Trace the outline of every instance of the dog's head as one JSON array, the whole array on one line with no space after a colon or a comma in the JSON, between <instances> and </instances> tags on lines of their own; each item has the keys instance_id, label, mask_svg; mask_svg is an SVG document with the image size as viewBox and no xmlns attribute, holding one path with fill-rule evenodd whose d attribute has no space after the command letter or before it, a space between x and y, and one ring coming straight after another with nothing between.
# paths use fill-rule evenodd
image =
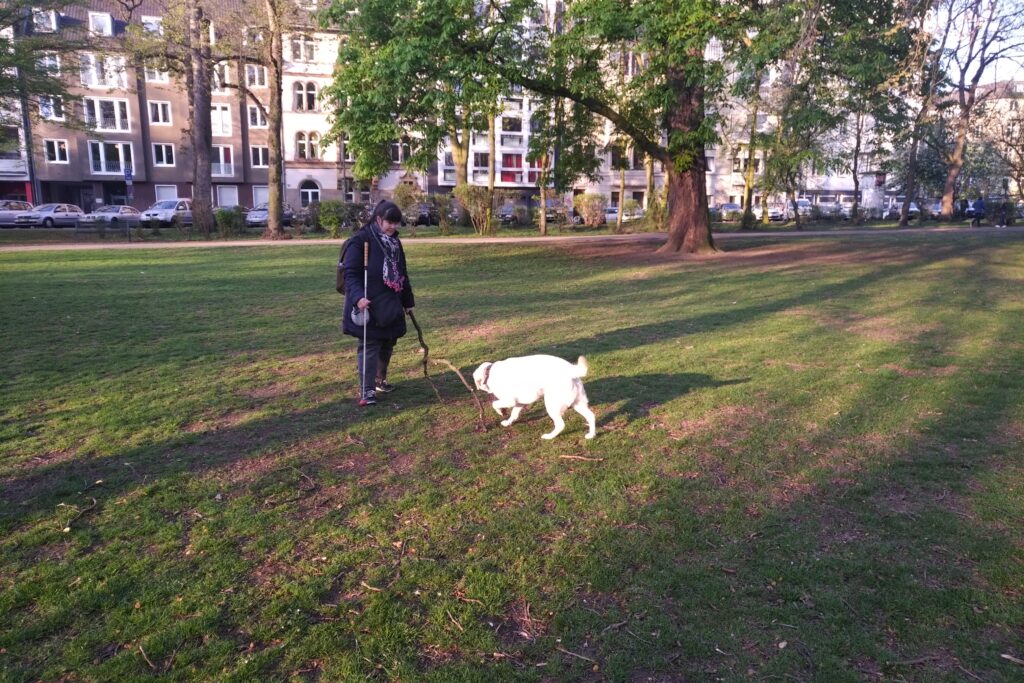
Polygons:
<instances>
[{"instance_id":1,"label":"dog's head","mask_svg":"<svg viewBox=\"0 0 1024 683\"><path fill-rule=\"evenodd\" d=\"M488 382L491 366L494 364L491 362L484 362L473 372L473 376L476 388L482 391L489 392Z\"/></svg>"}]
</instances>

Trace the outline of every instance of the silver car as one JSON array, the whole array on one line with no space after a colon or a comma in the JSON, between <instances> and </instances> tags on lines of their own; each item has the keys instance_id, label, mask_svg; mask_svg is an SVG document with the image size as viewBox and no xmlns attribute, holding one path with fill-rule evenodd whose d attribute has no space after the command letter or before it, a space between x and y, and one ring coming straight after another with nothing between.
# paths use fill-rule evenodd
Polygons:
<instances>
[{"instance_id":1,"label":"silver car","mask_svg":"<svg viewBox=\"0 0 1024 683\"><path fill-rule=\"evenodd\" d=\"M183 225L191 225L193 220L191 200L187 198L178 198L158 201L144 211L141 216L142 221L153 221L168 227L177 217Z\"/></svg>"},{"instance_id":2,"label":"silver car","mask_svg":"<svg viewBox=\"0 0 1024 683\"><path fill-rule=\"evenodd\" d=\"M30 211L18 214L14 223L19 227L27 227L40 226L45 228L64 227L75 227L84 213L77 205L52 203L37 206Z\"/></svg>"},{"instance_id":3,"label":"silver car","mask_svg":"<svg viewBox=\"0 0 1024 683\"><path fill-rule=\"evenodd\" d=\"M0 200L0 227L9 228L15 227L16 218L19 214L33 210L33 205L28 202L17 200Z\"/></svg>"},{"instance_id":4,"label":"silver car","mask_svg":"<svg viewBox=\"0 0 1024 683\"><path fill-rule=\"evenodd\" d=\"M268 218L268 204L262 203L250 210L246 215L246 226L263 226L267 224ZM283 222L286 226L290 226L294 218L294 211L290 205L284 203L283 208Z\"/></svg>"},{"instance_id":5,"label":"silver car","mask_svg":"<svg viewBox=\"0 0 1024 683\"><path fill-rule=\"evenodd\" d=\"M134 228L141 223L141 213L132 206L109 205L100 207L89 214L84 215L80 220L80 226L99 226L104 224L114 230L126 228Z\"/></svg>"}]
</instances>

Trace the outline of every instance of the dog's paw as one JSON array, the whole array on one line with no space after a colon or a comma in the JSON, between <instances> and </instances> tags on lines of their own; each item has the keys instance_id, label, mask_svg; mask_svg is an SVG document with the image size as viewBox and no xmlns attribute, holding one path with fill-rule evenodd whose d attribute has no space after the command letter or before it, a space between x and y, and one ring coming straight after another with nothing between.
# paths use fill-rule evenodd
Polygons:
<instances>
[{"instance_id":1,"label":"dog's paw","mask_svg":"<svg viewBox=\"0 0 1024 683\"><path fill-rule=\"evenodd\" d=\"M513 422L511 419L506 419L499 422L502 426L506 427L510 426Z\"/></svg>"},{"instance_id":2,"label":"dog's paw","mask_svg":"<svg viewBox=\"0 0 1024 683\"><path fill-rule=\"evenodd\" d=\"M596 436L596 432L592 433L587 433L585 436L586 439L592 439Z\"/></svg>"},{"instance_id":3,"label":"dog's paw","mask_svg":"<svg viewBox=\"0 0 1024 683\"><path fill-rule=\"evenodd\" d=\"M547 440L554 439L557 435L557 433L548 433L550 434L545 434L540 438Z\"/></svg>"}]
</instances>

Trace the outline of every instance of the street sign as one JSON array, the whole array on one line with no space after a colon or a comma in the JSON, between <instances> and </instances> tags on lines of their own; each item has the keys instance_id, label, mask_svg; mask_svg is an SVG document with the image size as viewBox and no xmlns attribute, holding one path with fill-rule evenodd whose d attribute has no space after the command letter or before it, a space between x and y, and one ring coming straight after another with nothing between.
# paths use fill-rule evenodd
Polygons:
<instances>
[{"instance_id":1,"label":"street sign","mask_svg":"<svg viewBox=\"0 0 1024 683\"><path fill-rule=\"evenodd\" d=\"M131 165L126 165L124 168L124 178L127 185L131 187L133 180L133 171Z\"/></svg>"}]
</instances>

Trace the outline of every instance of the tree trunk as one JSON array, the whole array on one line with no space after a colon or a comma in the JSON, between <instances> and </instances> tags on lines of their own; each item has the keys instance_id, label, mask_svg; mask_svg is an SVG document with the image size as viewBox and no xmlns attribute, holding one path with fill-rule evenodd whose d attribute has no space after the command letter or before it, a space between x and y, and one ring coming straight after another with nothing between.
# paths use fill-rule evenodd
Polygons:
<instances>
[{"instance_id":1,"label":"tree trunk","mask_svg":"<svg viewBox=\"0 0 1024 683\"><path fill-rule=\"evenodd\" d=\"M755 98L752 111L748 145L747 164L744 175L744 184L743 215L740 229L748 230L753 228L754 218L752 207L752 200L754 187L755 173L754 163L755 159L755 147L754 143L757 131L757 117L759 106L759 98ZM760 82L760 76L757 81Z\"/></svg>"},{"instance_id":2,"label":"tree trunk","mask_svg":"<svg viewBox=\"0 0 1024 683\"><path fill-rule=\"evenodd\" d=\"M468 166L470 143L470 131L467 127L463 127L461 132L453 127L449 131L449 145L451 149L454 167L455 167L455 186L460 187L468 184Z\"/></svg>"},{"instance_id":3,"label":"tree trunk","mask_svg":"<svg viewBox=\"0 0 1024 683\"><path fill-rule=\"evenodd\" d=\"M717 251L709 227L707 197L703 164L702 160L699 167L680 173L672 165L666 166L666 196L668 207L668 242L657 251L662 252L711 253Z\"/></svg>"},{"instance_id":4,"label":"tree trunk","mask_svg":"<svg viewBox=\"0 0 1024 683\"><path fill-rule=\"evenodd\" d=\"M623 216L625 199L625 168L623 167L619 169L619 200L615 231L617 234L622 233Z\"/></svg>"},{"instance_id":5,"label":"tree trunk","mask_svg":"<svg viewBox=\"0 0 1024 683\"><path fill-rule=\"evenodd\" d=\"M540 174L538 186L540 203L539 214L539 233L543 236L547 235L546 207L547 197L547 174L546 171ZM541 161L546 164L547 159L544 156Z\"/></svg>"},{"instance_id":6,"label":"tree trunk","mask_svg":"<svg viewBox=\"0 0 1024 683\"><path fill-rule=\"evenodd\" d=\"M704 118L704 91L700 84L689 84L686 74L678 72L670 76L671 90L677 94L677 98L668 118L667 126L670 139L674 134L687 141L685 149L673 158L663 159L666 176L666 201L668 208L668 241L657 251L664 252L707 253L716 252L709 223L706 181L706 165L703 142L694 139ZM677 160L682 162L686 170L680 171L676 164Z\"/></svg>"},{"instance_id":7,"label":"tree trunk","mask_svg":"<svg viewBox=\"0 0 1024 683\"><path fill-rule=\"evenodd\" d=\"M485 234L493 234L492 222L494 198L496 154L496 117L493 113L488 115L488 145L489 155L487 207L485 230Z\"/></svg>"},{"instance_id":8,"label":"tree trunk","mask_svg":"<svg viewBox=\"0 0 1024 683\"><path fill-rule=\"evenodd\" d=\"M860 191L859 164L862 143L864 120L864 114L860 111L856 116L856 123L852 165L852 175L854 190L853 203L851 209L851 220L857 223L861 223L859 215Z\"/></svg>"},{"instance_id":9,"label":"tree trunk","mask_svg":"<svg viewBox=\"0 0 1024 683\"><path fill-rule=\"evenodd\" d=\"M283 227L283 164L282 141L283 117L282 106L283 68L283 29L280 22L279 8L275 0L263 0L267 17L269 38L268 71L268 90L269 98L267 115L268 131L268 221L263 237L267 239L281 239L286 237Z\"/></svg>"},{"instance_id":10,"label":"tree trunk","mask_svg":"<svg viewBox=\"0 0 1024 683\"><path fill-rule=\"evenodd\" d=\"M645 211L651 207L654 200L654 194L655 190L654 183L654 159L649 154L645 158L646 181L645 192L645 206L643 207Z\"/></svg>"},{"instance_id":11,"label":"tree trunk","mask_svg":"<svg viewBox=\"0 0 1024 683\"><path fill-rule=\"evenodd\" d=\"M966 114L962 112L953 149L947 158L947 171L942 200L942 215L952 215L955 189L962 168L967 135L969 110Z\"/></svg>"},{"instance_id":12,"label":"tree trunk","mask_svg":"<svg viewBox=\"0 0 1024 683\"><path fill-rule=\"evenodd\" d=\"M209 22L200 6L193 0L189 10L189 21L191 69L193 92L193 116L191 136L194 162L192 210L193 228L206 235L210 234L213 228L211 159L212 153L211 88L211 53L209 39Z\"/></svg>"}]
</instances>

